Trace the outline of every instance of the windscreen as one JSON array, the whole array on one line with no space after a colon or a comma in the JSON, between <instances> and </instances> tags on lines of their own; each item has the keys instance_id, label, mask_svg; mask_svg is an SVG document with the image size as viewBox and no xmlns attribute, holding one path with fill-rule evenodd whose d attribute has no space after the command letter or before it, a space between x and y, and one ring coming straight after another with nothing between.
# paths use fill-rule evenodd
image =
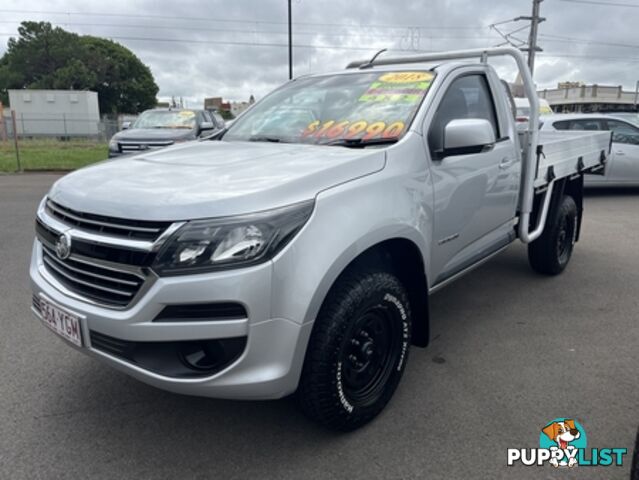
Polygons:
<instances>
[{"instance_id":1,"label":"windscreen","mask_svg":"<svg viewBox=\"0 0 639 480\"><path fill-rule=\"evenodd\" d=\"M195 127L196 123L196 115L194 111L188 110L166 111L156 110L154 111L147 111L141 114L134 124L133 128L168 128L172 129L177 128L191 129Z\"/></svg>"},{"instance_id":2,"label":"windscreen","mask_svg":"<svg viewBox=\"0 0 639 480\"><path fill-rule=\"evenodd\" d=\"M347 140L398 140L407 130L434 78L434 73L427 71L395 71L391 72L360 72L349 74L303 78L290 83L272 93L237 120L223 138L227 141L275 141L295 143L329 144Z\"/></svg>"}]
</instances>

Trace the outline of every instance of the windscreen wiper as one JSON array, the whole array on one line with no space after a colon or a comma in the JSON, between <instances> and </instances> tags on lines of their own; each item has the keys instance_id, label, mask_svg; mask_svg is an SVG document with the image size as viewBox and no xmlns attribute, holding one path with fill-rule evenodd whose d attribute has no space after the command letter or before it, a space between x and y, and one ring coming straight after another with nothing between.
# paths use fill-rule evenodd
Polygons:
<instances>
[{"instance_id":1,"label":"windscreen wiper","mask_svg":"<svg viewBox=\"0 0 639 480\"><path fill-rule=\"evenodd\" d=\"M367 146L376 145L383 145L396 143L398 140L398 138L383 138L369 139L355 138L351 139L341 138L323 144L321 145L336 146L341 146L351 148L363 148Z\"/></svg>"}]
</instances>

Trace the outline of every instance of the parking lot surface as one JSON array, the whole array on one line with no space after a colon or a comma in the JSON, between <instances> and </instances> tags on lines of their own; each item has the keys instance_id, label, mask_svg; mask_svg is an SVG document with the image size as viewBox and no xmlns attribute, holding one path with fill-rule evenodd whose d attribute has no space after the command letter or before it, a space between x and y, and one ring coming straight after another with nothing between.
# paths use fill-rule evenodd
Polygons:
<instances>
[{"instance_id":1,"label":"parking lot surface","mask_svg":"<svg viewBox=\"0 0 639 480\"><path fill-rule=\"evenodd\" d=\"M631 448L639 420L639 190L595 192L588 195L581 241L565 274L552 278L540 277L528 267L525 247L518 243L488 263L431 297L431 345L426 349L413 348L403 380L393 400L379 418L365 428L347 435L328 432L304 419L291 398L269 402L239 402L179 396L144 385L65 346L30 314L31 295L27 281L35 208L57 176L44 174L0 177L0 479L113 478L125 479L340 478L498 479L557 478L628 479ZM587 431L588 447L630 449L623 468L579 467L569 472L556 472L550 467L506 467L507 448L538 448L540 429L556 417L575 418Z\"/></svg>"}]
</instances>

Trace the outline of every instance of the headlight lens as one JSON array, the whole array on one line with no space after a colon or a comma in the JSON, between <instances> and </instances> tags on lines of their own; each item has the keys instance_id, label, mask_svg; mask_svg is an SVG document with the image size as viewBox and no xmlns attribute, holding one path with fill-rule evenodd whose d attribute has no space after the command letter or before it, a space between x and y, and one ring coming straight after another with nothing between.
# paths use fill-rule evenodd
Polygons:
<instances>
[{"instance_id":1,"label":"headlight lens","mask_svg":"<svg viewBox=\"0 0 639 480\"><path fill-rule=\"evenodd\" d=\"M169 238L158 254L153 266L154 270L160 275L177 275L198 273L253 265L270 259L288 243L310 218L314 205L313 200L286 207L254 214L206 220L190 221Z\"/></svg>"},{"instance_id":2,"label":"headlight lens","mask_svg":"<svg viewBox=\"0 0 639 480\"><path fill-rule=\"evenodd\" d=\"M109 150L115 152L119 151L119 146L117 140L113 139L109 141Z\"/></svg>"}]
</instances>

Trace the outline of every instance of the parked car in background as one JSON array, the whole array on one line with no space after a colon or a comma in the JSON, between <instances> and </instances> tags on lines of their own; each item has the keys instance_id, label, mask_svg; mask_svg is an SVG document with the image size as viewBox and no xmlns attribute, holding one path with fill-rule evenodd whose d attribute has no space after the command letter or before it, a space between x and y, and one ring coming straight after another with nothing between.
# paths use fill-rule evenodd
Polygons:
<instances>
[{"instance_id":1,"label":"parked car in background","mask_svg":"<svg viewBox=\"0 0 639 480\"><path fill-rule=\"evenodd\" d=\"M603 176L585 176L585 185L590 186L613 187L622 186L639 186L639 126L620 117L600 114L565 114L542 117L540 118L541 130L582 130L595 131L608 130L612 131L612 149L609 163Z\"/></svg>"},{"instance_id":2,"label":"parked car in background","mask_svg":"<svg viewBox=\"0 0 639 480\"><path fill-rule=\"evenodd\" d=\"M227 126L226 123L227 123L218 110L213 108L206 109L206 111L210 114L211 118L217 129L223 129Z\"/></svg>"},{"instance_id":3,"label":"parked car in background","mask_svg":"<svg viewBox=\"0 0 639 480\"><path fill-rule=\"evenodd\" d=\"M224 128L223 119L221 123L206 110L180 109L152 109L144 112L129 126L123 124L124 130L114 135L109 144L109 158L116 157L122 155L166 147L181 142L193 140L203 135L212 134Z\"/></svg>"},{"instance_id":4,"label":"parked car in background","mask_svg":"<svg viewBox=\"0 0 639 480\"><path fill-rule=\"evenodd\" d=\"M527 123L530 116L530 105L528 99L524 98L515 97L514 99L516 110L516 119L518 123ZM539 98L539 116L549 115L553 115L553 112L547 100Z\"/></svg>"}]
</instances>

